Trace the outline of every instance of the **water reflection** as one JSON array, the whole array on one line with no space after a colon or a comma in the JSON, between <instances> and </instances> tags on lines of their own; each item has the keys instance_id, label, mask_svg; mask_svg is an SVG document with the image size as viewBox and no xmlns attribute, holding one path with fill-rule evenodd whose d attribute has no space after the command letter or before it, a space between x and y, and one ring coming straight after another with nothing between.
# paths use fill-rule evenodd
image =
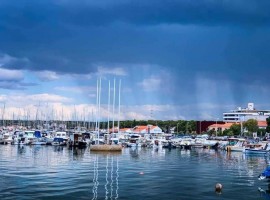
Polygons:
<instances>
[{"instance_id":1,"label":"water reflection","mask_svg":"<svg viewBox=\"0 0 270 200\"><path fill-rule=\"evenodd\" d=\"M113 156L111 159L111 179L110 186L111 192L111 196L110 196L112 200L113 194Z\"/></svg>"},{"instance_id":2,"label":"water reflection","mask_svg":"<svg viewBox=\"0 0 270 200\"><path fill-rule=\"evenodd\" d=\"M29 146L29 147L33 154L38 154L42 147L39 145L35 145L33 146Z\"/></svg>"},{"instance_id":3,"label":"water reflection","mask_svg":"<svg viewBox=\"0 0 270 200\"><path fill-rule=\"evenodd\" d=\"M20 145L18 145L18 152L17 150L18 154L24 154L26 151L25 147Z\"/></svg>"},{"instance_id":4,"label":"water reflection","mask_svg":"<svg viewBox=\"0 0 270 200\"><path fill-rule=\"evenodd\" d=\"M229 154L224 151L217 151L206 149L183 150L177 149L170 150L166 149L132 148L125 148L122 152L108 153L90 152L88 147L83 149L52 146L22 146L0 145L0 169L2 177L2 181L0 181L0 199L22 199L22 195L25 199L113 199L143 199L147 200L160 199L187 199L191 200L202 199L207 199L212 200L217 198L234 200L243 199L253 200L254 199L269 199L269 182L265 181L259 181L257 177L265 168L268 165L270 157L258 156L248 156L242 153L232 152ZM217 181L222 183L224 189L221 195L217 196L214 190L214 185ZM259 186L264 192L257 192Z\"/></svg>"},{"instance_id":5,"label":"water reflection","mask_svg":"<svg viewBox=\"0 0 270 200\"><path fill-rule=\"evenodd\" d=\"M151 150L152 156L161 157L162 156L164 158L166 150L162 148L153 148L152 152Z\"/></svg>"},{"instance_id":6,"label":"water reflection","mask_svg":"<svg viewBox=\"0 0 270 200\"><path fill-rule=\"evenodd\" d=\"M117 157L116 163L117 167L116 165L116 192L115 190L116 194L116 198L115 199L119 198L118 197L118 189L119 189L118 185L119 171L118 159Z\"/></svg>"},{"instance_id":7,"label":"water reflection","mask_svg":"<svg viewBox=\"0 0 270 200\"><path fill-rule=\"evenodd\" d=\"M73 148L69 148L69 151L72 155L73 160L78 160L76 161L81 160L82 160L87 149L86 147L81 148L79 147L71 147Z\"/></svg>"},{"instance_id":8,"label":"water reflection","mask_svg":"<svg viewBox=\"0 0 270 200\"><path fill-rule=\"evenodd\" d=\"M132 158L138 159L139 157L139 153L141 149L142 148L135 147L131 147L129 151L130 154Z\"/></svg>"},{"instance_id":9,"label":"water reflection","mask_svg":"<svg viewBox=\"0 0 270 200\"><path fill-rule=\"evenodd\" d=\"M105 153L99 154L98 153L94 155L94 159L93 180L93 187L92 191L93 195L92 200L100 199L99 195L100 196L102 196L101 192L99 192L104 190L100 189L99 191L99 186L103 186L101 185L104 184L105 194L105 199L118 199L119 195L118 193L119 187L118 183L119 181L119 163L117 155L109 153L106 154L108 155L103 154ZM103 161L101 156L105 156L104 155L106 156L106 164L105 169L103 169L103 164L99 169L99 163L102 163ZM103 181L102 177L104 177L106 181ZM104 171L105 173L105 178L104 175ZM101 179L99 182L99 178Z\"/></svg>"},{"instance_id":10,"label":"water reflection","mask_svg":"<svg viewBox=\"0 0 270 200\"><path fill-rule=\"evenodd\" d=\"M191 154L191 150L180 150L180 152L181 156L185 156L189 157Z\"/></svg>"},{"instance_id":11,"label":"water reflection","mask_svg":"<svg viewBox=\"0 0 270 200\"><path fill-rule=\"evenodd\" d=\"M108 193L108 188L107 188L109 183L108 178L108 155L106 158L106 177L105 192L105 199L107 200L108 199L108 195L109 191Z\"/></svg>"},{"instance_id":12,"label":"water reflection","mask_svg":"<svg viewBox=\"0 0 270 200\"><path fill-rule=\"evenodd\" d=\"M53 146L54 148L54 152L58 152L63 151L64 147L62 146Z\"/></svg>"},{"instance_id":13,"label":"water reflection","mask_svg":"<svg viewBox=\"0 0 270 200\"><path fill-rule=\"evenodd\" d=\"M92 200L98 199L96 198L98 197L97 192L99 183L98 182L98 158L96 154L94 162L94 171L93 182L94 186L93 184L93 191L92 189L93 193L93 197Z\"/></svg>"}]
</instances>

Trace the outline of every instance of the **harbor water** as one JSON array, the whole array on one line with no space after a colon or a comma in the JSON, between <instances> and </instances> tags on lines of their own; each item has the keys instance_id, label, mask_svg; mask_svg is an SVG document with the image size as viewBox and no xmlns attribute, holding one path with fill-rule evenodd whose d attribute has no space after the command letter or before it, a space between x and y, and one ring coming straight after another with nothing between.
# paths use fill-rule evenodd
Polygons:
<instances>
[{"instance_id":1,"label":"harbor water","mask_svg":"<svg viewBox=\"0 0 270 200\"><path fill-rule=\"evenodd\" d=\"M247 200L256 199L270 199L270 194L258 191L258 187L267 190L268 186L267 180L258 181L258 176L266 167L269 161L269 157L261 156L247 156L240 152L232 152L229 154L224 151L218 151L206 149L196 149L190 150L170 149L126 148L120 153L100 153L90 152L89 148L80 149L55 146L22 146L0 145L0 199L23 199L27 200L32 199L55 199L59 200L70 199L124 199L122 200L149 199L186 199L190 200L201 199L221 199L236 200L243 199ZM216 183L221 183L223 188L221 193L216 193L214 188Z\"/></svg>"}]
</instances>

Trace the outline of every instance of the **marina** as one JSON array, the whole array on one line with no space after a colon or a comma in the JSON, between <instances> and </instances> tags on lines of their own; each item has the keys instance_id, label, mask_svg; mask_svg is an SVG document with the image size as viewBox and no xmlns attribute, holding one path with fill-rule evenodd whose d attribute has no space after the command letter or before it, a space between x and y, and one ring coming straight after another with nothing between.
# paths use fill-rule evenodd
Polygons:
<instances>
[{"instance_id":1,"label":"marina","mask_svg":"<svg viewBox=\"0 0 270 200\"><path fill-rule=\"evenodd\" d=\"M24 1L2 0L0 4L1 43L0 48L0 200L138 200L217 200L253 200L270 199L270 79L266 77L270 69L269 44L270 1L212 1L208 0L188 1L119 1L75 0L40 1L30 0Z\"/></svg>"},{"instance_id":2,"label":"marina","mask_svg":"<svg viewBox=\"0 0 270 200\"><path fill-rule=\"evenodd\" d=\"M120 120L114 127L114 118L110 129L110 121L107 122L107 129L101 129L100 120L97 116L94 130L89 130L85 128L67 129L60 127L46 130L44 125L41 129L29 128L22 126L3 126L0 133L0 152L1 164L0 168L2 180L0 184L0 199L66 199L70 198L77 199L151 199L226 199L262 199L270 197L268 169L270 162L270 145L269 134L259 137L255 134L247 136L241 135L228 136L218 135L217 123L210 126L208 134L184 134L165 132L156 125L137 125L133 128L120 129ZM210 128L216 126L216 130ZM241 126L237 125L240 131ZM215 134L209 134L214 131Z\"/></svg>"}]
</instances>

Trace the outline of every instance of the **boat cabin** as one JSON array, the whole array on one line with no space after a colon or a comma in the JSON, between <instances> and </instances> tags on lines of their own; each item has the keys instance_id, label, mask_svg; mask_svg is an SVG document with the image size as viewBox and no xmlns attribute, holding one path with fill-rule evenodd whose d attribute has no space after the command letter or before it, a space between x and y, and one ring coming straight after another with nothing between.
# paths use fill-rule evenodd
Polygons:
<instances>
[{"instance_id":1,"label":"boat cabin","mask_svg":"<svg viewBox=\"0 0 270 200\"><path fill-rule=\"evenodd\" d=\"M55 137L58 138L68 139L67 138L67 133L65 132L61 132L59 131L55 133Z\"/></svg>"}]
</instances>

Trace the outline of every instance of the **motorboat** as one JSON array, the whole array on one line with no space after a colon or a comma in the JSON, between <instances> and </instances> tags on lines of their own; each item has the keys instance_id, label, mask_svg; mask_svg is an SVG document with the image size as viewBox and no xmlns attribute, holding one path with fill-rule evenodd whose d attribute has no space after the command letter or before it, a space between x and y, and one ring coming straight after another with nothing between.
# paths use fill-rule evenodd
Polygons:
<instances>
[{"instance_id":1,"label":"motorboat","mask_svg":"<svg viewBox=\"0 0 270 200\"><path fill-rule=\"evenodd\" d=\"M180 148L187 149L191 149L192 144L194 143L192 138L188 136L184 136L181 141L180 144Z\"/></svg>"},{"instance_id":2,"label":"motorboat","mask_svg":"<svg viewBox=\"0 0 270 200\"><path fill-rule=\"evenodd\" d=\"M141 147L140 138L141 136L138 134L131 134L128 140L127 147Z\"/></svg>"},{"instance_id":3,"label":"motorboat","mask_svg":"<svg viewBox=\"0 0 270 200\"><path fill-rule=\"evenodd\" d=\"M34 132L34 136L31 140L31 143L29 144L34 145L46 145L47 142L45 137L42 137L42 135L41 131L37 130Z\"/></svg>"},{"instance_id":4,"label":"motorboat","mask_svg":"<svg viewBox=\"0 0 270 200\"><path fill-rule=\"evenodd\" d=\"M55 134L55 138L63 138L64 140L68 140L68 137L66 132L64 131L57 131Z\"/></svg>"},{"instance_id":5,"label":"motorboat","mask_svg":"<svg viewBox=\"0 0 270 200\"><path fill-rule=\"evenodd\" d=\"M13 136L13 140L11 144L16 145L24 145L28 143L28 141L27 137L23 131L16 131Z\"/></svg>"},{"instance_id":6,"label":"motorboat","mask_svg":"<svg viewBox=\"0 0 270 200\"><path fill-rule=\"evenodd\" d=\"M192 143L192 147L197 148L202 148L205 140L206 140L206 139L200 136L198 136L194 139L194 143Z\"/></svg>"},{"instance_id":7,"label":"motorboat","mask_svg":"<svg viewBox=\"0 0 270 200\"><path fill-rule=\"evenodd\" d=\"M204 148L213 149L217 149L219 144L219 142L215 140L209 140L205 139L203 142L203 146Z\"/></svg>"},{"instance_id":8,"label":"motorboat","mask_svg":"<svg viewBox=\"0 0 270 200\"><path fill-rule=\"evenodd\" d=\"M51 141L51 145L56 146L64 146L66 145L69 138L67 137L67 133L64 131L57 131L55 134L55 136L52 142Z\"/></svg>"},{"instance_id":9,"label":"motorboat","mask_svg":"<svg viewBox=\"0 0 270 200\"><path fill-rule=\"evenodd\" d=\"M70 136L70 138L68 143L70 146L81 147L86 147L87 145L87 143L82 134L83 133L72 133Z\"/></svg>"},{"instance_id":10,"label":"motorboat","mask_svg":"<svg viewBox=\"0 0 270 200\"><path fill-rule=\"evenodd\" d=\"M34 138L31 143L31 145L46 145L47 143L46 138Z\"/></svg>"},{"instance_id":11,"label":"motorboat","mask_svg":"<svg viewBox=\"0 0 270 200\"><path fill-rule=\"evenodd\" d=\"M68 143L65 141L68 141L62 138L54 138L53 143L52 141L51 145L56 146L64 146Z\"/></svg>"},{"instance_id":12,"label":"motorboat","mask_svg":"<svg viewBox=\"0 0 270 200\"><path fill-rule=\"evenodd\" d=\"M248 143L247 148L245 148L243 152L246 154L262 154L260 155L270 154L270 144L266 143L258 143L254 144L249 144Z\"/></svg>"},{"instance_id":13,"label":"motorboat","mask_svg":"<svg viewBox=\"0 0 270 200\"><path fill-rule=\"evenodd\" d=\"M11 132L4 132L2 136L2 140L4 144L10 144L13 140Z\"/></svg>"},{"instance_id":14,"label":"motorboat","mask_svg":"<svg viewBox=\"0 0 270 200\"><path fill-rule=\"evenodd\" d=\"M231 151L243 152L245 150L246 140L247 139L241 138L228 138L228 144L226 148L226 149L228 152Z\"/></svg>"}]
</instances>

